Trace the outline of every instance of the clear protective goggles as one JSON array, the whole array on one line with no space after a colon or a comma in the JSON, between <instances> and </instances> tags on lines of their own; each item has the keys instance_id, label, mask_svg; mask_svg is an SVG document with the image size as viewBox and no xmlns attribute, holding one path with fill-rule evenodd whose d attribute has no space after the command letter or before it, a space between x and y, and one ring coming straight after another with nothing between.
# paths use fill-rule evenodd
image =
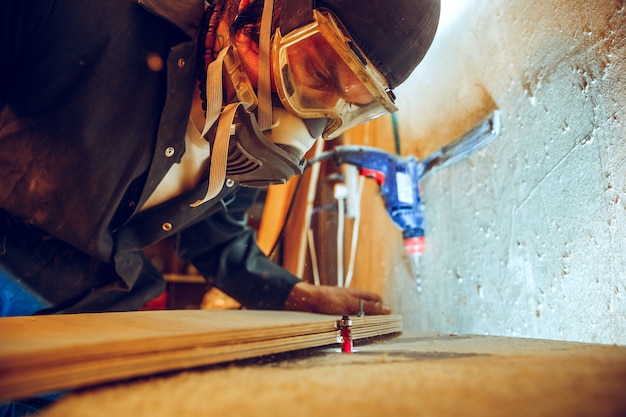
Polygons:
<instances>
[{"instance_id":1,"label":"clear protective goggles","mask_svg":"<svg viewBox=\"0 0 626 417\"><path fill-rule=\"evenodd\" d=\"M323 139L335 138L348 129L386 113L396 112L395 98L385 79L367 59L330 12L317 10L313 10L314 21L282 36L279 29L274 36L272 46L274 79L279 97L287 110L304 119L328 119L322 134Z\"/></svg>"}]
</instances>

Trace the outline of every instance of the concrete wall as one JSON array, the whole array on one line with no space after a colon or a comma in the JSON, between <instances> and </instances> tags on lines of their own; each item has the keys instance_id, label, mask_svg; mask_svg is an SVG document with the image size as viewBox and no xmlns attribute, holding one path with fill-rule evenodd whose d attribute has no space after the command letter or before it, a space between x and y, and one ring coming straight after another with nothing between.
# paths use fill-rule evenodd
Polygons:
<instances>
[{"instance_id":1,"label":"concrete wall","mask_svg":"<svg viewBox=\"0 0 626 417\"><path fill-rule=\"evenodd\" d=\"M402 152L422 156L458 137L495 108L501 109L503 129L499 138L463 162L436 173L422 182L426 219L427 248L420 265L424 291L418 296L412 279L407 279L408 259L403 259L386 284L386 299L405 319L405 328L450 333L470 333L626 344L626 6L623 0L598 0L579 2L564 0L487 0L462 2L443 0L444 16L438 37L422 65L399 90L399 120Z\"/></svg>"}]
</instances>

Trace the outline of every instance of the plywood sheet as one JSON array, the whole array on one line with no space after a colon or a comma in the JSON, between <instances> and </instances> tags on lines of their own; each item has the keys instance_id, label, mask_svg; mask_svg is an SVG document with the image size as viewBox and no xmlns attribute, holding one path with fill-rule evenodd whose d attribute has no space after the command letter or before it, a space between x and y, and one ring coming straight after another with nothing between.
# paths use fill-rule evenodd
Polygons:
<instances>
[{"instance_id":1,"label":"plywood sheet","mask_svg":"<svg viewBox=\"0 0 626 417\"><path fill-rule=\"evenodd\" d=\"M13 398L156 373L332 344L337 342L336 316L291 312L239 310L235 311L179 310L20 317L0 318L0 399ZM353 319L353 338L358 339L401 331L401 316L372 316Z\"/></svg>"},{"instance_id":2,"label":"plywood sheet","mask_svg":"<svg viewBox=\"0 0 626 417\"><path fill-rule=\"evenodd\" d=\"M273 360L250 360L233 366L208 368L100 386L69 395L43 413L41 417L106 417L113 416L156 417L185 416L272 417L369 416L472 417L582 416L605 417L626 416L626 346L596 345L557 341L472 335L440 335L403 331L402 336L381 338L372 343L355 343L355 354L340 354L335 346L276 356Z\"/></svg>"}]
</instances>

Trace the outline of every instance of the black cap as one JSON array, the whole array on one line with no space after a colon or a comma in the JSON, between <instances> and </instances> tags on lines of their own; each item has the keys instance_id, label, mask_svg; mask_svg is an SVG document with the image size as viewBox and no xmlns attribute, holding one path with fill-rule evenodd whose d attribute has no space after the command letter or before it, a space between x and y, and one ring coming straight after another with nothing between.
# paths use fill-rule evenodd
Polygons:
<instances>
[{"instance_id":1,"label":"black cap","mask_svg":"<svg viewBox=\"0 0 626 417\"><path fill-rule=\"evenodd\" d=\"M294 28L312 20L312 9L326 9L332 12L341 22L351 37L368 58L386 78L392 89L404 82L424 57L431 45L437 29L440 13L440 0L283 0L280 25L283 35Z\"/></svg>"}]
</instances>

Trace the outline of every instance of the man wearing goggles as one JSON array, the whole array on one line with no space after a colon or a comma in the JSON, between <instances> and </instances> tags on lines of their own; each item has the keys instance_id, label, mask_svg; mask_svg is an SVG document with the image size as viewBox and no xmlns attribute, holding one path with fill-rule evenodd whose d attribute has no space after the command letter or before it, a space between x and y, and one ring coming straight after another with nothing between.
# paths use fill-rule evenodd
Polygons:
<instances>
[{"instance_id":1,"label":"man wearing goggles","mask_svg":"<svg viewBox=\"0 0 626 417\"><path fill-rule=\"evenodd\" d=\"M245 213L255 196L255 187L284 182L304 169L304 155L318 137L331 139L359 123L396 109L392 89L404 81L422 59L433 39L439 15L439 0L367 0L216 0L208 5L201 0L5 0L0 7L0 256L0 314L7 315L133 310L162 293L166 283L143 249L169 237L175 243L177 254L201 273L205 279L251 309L290 309L342 315L358 313L361 299L366 314L388 314L379 295L356 289L309 285L269 260L256 245L254 231L245 225Z\"/></svg>"},{"instance_id":2,"label":"man wearing goggles","mask_svg":"<svg viewBox=\"0 0 626 417\"><path fill-rule=\"evenodd\" d=\"M142 250L166 237L174 239L178 255L194 266L207 280L250 308L305 310L333 314L355 314L362 298L366 314L388 313L378 295L352 288L313 287L273 263L256 246L254 232L244 225L245 212L254 197L254 188L283 182L304 170L304 155L318 137L331 139L360 123L396 109L392 89L404 81L424 56L435 34L439 12L439 0L400 0L392 6L381 0L364 3L354 0L218 0L208 5L199 0L180 0L174 5L166 0L7 0L0 6L2 70L0 81L0 240L4 243L0 257L0 301L4 315L43 313L133 310L163 292L163 277ZM12 298L31 300L16 306Z\"/></svg>"}]
</instances>

